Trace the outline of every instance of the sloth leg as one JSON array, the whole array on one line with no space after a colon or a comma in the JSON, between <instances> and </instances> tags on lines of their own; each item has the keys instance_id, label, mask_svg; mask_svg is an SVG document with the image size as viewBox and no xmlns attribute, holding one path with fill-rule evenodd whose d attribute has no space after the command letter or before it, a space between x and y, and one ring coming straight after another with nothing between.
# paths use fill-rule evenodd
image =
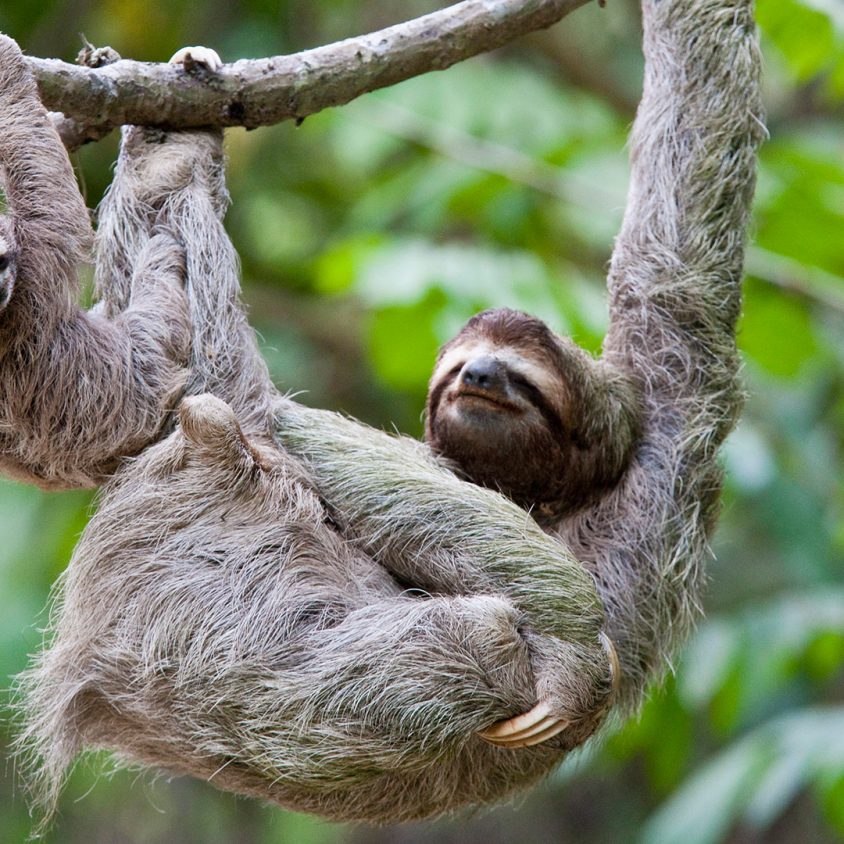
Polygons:
<instances>
[{"instance_id":1,"label":"sloth leg","mask_svg":"<svg viewBox=\"0 0 844 844\"><path fill-rule=\"evenodd\" d=\"M99 308L111 317L126 308L131 294L134 271L142 250L156 228L171 228L170 233L176 236L178 216L163 208L175 193L186 189L192 184L196 171L204 169L196 164L204 145L222 161L222 131L202 131L172 134L148 127L127 125L122 127L120 150L113 180L98 209L98 216L95 283ZM191 53L203 48L184 48L170 62L205 66L215 72L221 63L214 51ZM216 193L217 216L221 217L228 202L224 184L206 183L206 190ZM118 60L119 56L112 51L105 61L98 59L96 50L88 65L96 67ZM174 152L174 144L167 142L177 136L189 139L183 149Z\"/></svg>"},{"instance_id":2,"label":"sloth leg","mask_svg":"<svg viewBox=\"0 0 844 844\"><path fill-rule=\"evenodd\" d=\"M125 309L114 317L113 323L118 332L125 332L130 339L133 366L160 377L169 371L172 378L174 367L165 360L187 360L190 346L190 328L183 286L185 277L184 252L172 235L162 233L152 237L141 247L131 281L130 297ZM184 371L180 377L175 377L169 401L173 401L184 386L186 375Z\"/></svg>"},{"instance_id":3,"label":"sloth leg","mask_svg":"<svg viewBox=\"0 0 844 844\"><path fill-rule=\"evenodd\" d=\"M132 292L132 270L145 243L156 232L170 233L184 249L187 281L186 290L193 333L189 379L185 389L187 395L211 392L231 404L245 430L267 434L269 430L269 400L275 391L240 300L239 259L221 221L228 203L221 130L165 132L132 126L124 131L120 157L112 186L102 204L99 232L97 287L105 314L112 315L125 308Z\"/></svg>"},{"instance_id":4,"label":"sloth leg","mask_svg":"<svg viewBox=\"0 0 844 844\"><path fill-rule=\"evenodd\" d=\"M151 234L164 230L176 238L185 250L188 301L193 332L190 375L185 394L213 393L231 404L245 430L269 434L269 402L275 390L240 300L239 259L222 223L228 205L222 130L194 130L168 133L142 127L128 127L124 130L119 161L112 186L102 206L97 287L107 314L124 309L130 294L131 267L135 264L140 247ZM222 64L217 54L207 48L191 47L182 49L170 61L184 65L185 71L212 75Z\"/></svg>"}]
</instances>

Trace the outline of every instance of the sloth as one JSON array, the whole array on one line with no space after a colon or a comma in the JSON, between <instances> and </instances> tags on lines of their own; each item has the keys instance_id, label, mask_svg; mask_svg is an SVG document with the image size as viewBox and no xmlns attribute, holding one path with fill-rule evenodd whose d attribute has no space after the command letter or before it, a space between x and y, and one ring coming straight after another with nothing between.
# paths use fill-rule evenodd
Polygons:
<instances>
[{"instance_id":1,"label":"sloth","mask_svg":"<svg viewBox=\"0 0 844 844\"><path fill-rule=\"evenodd\" d=\"M238 260L221 221L226 205L221 131L163 132L134 127L124 130L115 178L101 209L96 277L104 313L119 312L134 296L131 267L150 232L164 225L184 245L189 311L194 328L188 377L174 432L121 466L106 483L61 584L51 644L23 681L27 725L22 742L36 761L46 804L55 799L64 770L84 747L105 747L136 761L212 780L222 787L337 818L407 820L501 798L544 775L600 726L612 704L617 680L595 587L578 562L525 518L524 511L492 492L468 485L434 464L422 443L393 439L335 415L301 408L275 391L239 300ZM390 525L380 529L326 498L313 477L315 456L297 457L290 448L313 437L340 464L330 473L338 483L348 476L355 504ZM368 552L364 535L405 547L399 554ZM449 511L448 531L438 542L434 534L443 507Z\"/></svg>"},{"instance_id":2,"label":"sloth","mask_svg":"<svg viewBox=\"0 0 844 844\"><path fill-rule=\"evenodd\" d=\"M541 320L510 309L491 309L475 315L439 352L429 386L425 412L425 439L433 450L470 481L496 489L530 512L543 527L555 526L564 515L595 502L618 482L630 461L639 428L638 399L630 377L604 361L593 359L569 339L555 335Z\"/></svg>"},{"instance_id":3,"label":"sloth","mask_svg":"<svg viewBox=\"0 0 844 844\"><path fill-rule=\"evenodd\" d=\"M136 453L156 438L179 397L187 374L190 323L184 291L184 255L181 246L164 227L146 233L139 243L131 268L132 297L120 311L106 315L99 307L85 313L73 302L78 288L77 266L86 255L92 235L88 212L77 188L69 159L38 98L35 81L16 43L0 35L0 103L1 107L0 165L8 212L0 218L0 472L45 488L94 486L115 469L121 457Z\"/></svg>"},{"instance_id":4,"label":"sloth","mask_svg":"<svg viewBox=\"0 0 844 844\"><path fill-rule=\"evenodd\" d=\"M394 439L338 416L301 407L274 392L237 298L237 262L222 225L222 135L214 132L156 133L132 128L126 132L108 203L123 218L144 225L132 206L136 193L186 243L187 291L196 325L211 319L214 332L194 342L190 389L215 389L181 401L177 430L119 469L106 483L62 582L52 643L23 681L29 720L24 742L39 761L49 804L64 771L82 747L110 748L137 762L205 778L221 787L336 818L408 820L501 798L546 774L599 727L615 695L609 651L599 635L604 616L588 574L552 540L525 522L524 511L492 492L468 485L432 463L423 444ZM342 463L329 473L339 483L351 473L357 504L387 521L389 533L328 505L313 480L313 462L296 458L288 446L313 437ZM131 240L110 237L101 268L108 280L130 250ZM361 548L361 534L405 547L404 553L376 555ZM436 513L449 510L448 534L435 538ZM265 433L270 428L286 432L283 449ZM264 389L266 417L255 411L256 392ZM126 291L105 298L118 306Z\"/></svg>"},{"instance_id":5,"label":"sloth","mask_svg":"<svg viewBox=\"0 0 844 844\"><path fill-rule=\"evenodd\" d=\"M62 581L49 644L23 681L28 746L47 809L55 801L65 770L83 748L110 748L126 759L208 779L221 787L335 819L392 822L428 817L504 798L541 777L602 724L606 711L635 712L650 685L661 677L698 613L703 567L722 483L716 450L736 420L740 405L735 344L745 226L753 190L755 153L763 135L758 94L758 50L750 0L644 0L645 91L633 131L631 194L608 274L610 322L602 356L608 381L622 372L638 401L619 400L638 423L616 422L632 453L609 461L603 491L592 496L587 479L547 493L518 476L512 492L539 507L558 494L562 514L549 536L515 502L444 470L424 443L398 439L326 412L303 408L273 390L238 299L237 261L220 220L225 203L220 133L128 130L106 208L115 228L100 256L99 280L116 292L105 299L108 314L132 300L134 255L158 225L167 227L184 246L189 306L194 328L190 378L176 431L120 467L107 484ZM580 431L576 409L590 403L588 389L557 412L569 435L590 446L595 430ZM602 630L617 648L620 671L613 674ZM541 401L553 400L555 389L542 386Z\"/></svg>"}]
</instances>

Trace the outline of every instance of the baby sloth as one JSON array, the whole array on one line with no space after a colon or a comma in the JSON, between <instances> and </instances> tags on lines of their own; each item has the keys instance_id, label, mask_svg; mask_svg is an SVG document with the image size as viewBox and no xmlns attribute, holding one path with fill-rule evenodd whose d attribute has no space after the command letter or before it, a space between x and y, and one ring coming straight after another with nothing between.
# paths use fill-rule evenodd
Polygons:
<instances>
[{"instance_id":1,"label":"baby sloth","mask_svg":"<svg viewBox=\"0 0 844 844\"><path fill-rule=\"evenodd\" d=\"M428 389L425 437L434 452L451 461L458 472L473 482L496 489L530 511L541 525L549 528L563 516L590 503L618 482L630 459L640 424L637 394L629 378L604 361L593 359L569 339L555 335L542 321L524 313L504 308L484 311L472 317L455 338L441 348Z\"/></svg>"}]
</instances>

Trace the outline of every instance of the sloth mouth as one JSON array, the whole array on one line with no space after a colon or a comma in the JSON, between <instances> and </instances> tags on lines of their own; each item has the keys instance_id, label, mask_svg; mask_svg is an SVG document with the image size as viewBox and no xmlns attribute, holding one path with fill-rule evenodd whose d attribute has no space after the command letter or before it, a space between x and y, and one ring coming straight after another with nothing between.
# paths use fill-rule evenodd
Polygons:
<instances>
[{"instance_id":1,"label":"sloth mouth","mask_svg":"<svg viewBox=\"0 0 844 844\"><path fill-rule=\"evenodd\" d=\"M454 397L453 401L458 402L467 402L471 404L478 404L482 406L489 406L501 410L516 412L520 410L518 406L498 393L481 389L476 387L467 387L463 386L457 391Z\"/></svg>"}]
</instances>

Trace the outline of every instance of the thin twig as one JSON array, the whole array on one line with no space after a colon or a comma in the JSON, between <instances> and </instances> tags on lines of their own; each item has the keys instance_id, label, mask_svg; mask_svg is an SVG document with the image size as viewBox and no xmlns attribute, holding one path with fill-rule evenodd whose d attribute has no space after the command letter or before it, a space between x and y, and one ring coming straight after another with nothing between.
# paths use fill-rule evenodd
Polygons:
<instances>
[{"instance_id":1,"label":"thin twig","mask_svg":"<svg viewBox=\"0 0 844 844\"><path fill-rule=\"evenodd\" d=\"M606 209L623 203L623 192L616 194L603 187L572 176L563 169L515 149L468 133L458 128L426 117L400 105L380 99L360 108L366 122L392 135L474 169L501 177L513 183L527 186L550 197L582 207Z\"/></svg>"},{"instance_id":2,"label":"thin twig","mask_svg":"<svg viewBox=\"0 0 844 844\"><path fill-rule=\"evenodd\" d=\"M807 266L794 259L754 246L748 250L745 268L748 274L764 282L844 315L844 278L815 267Z\"/></svg>"}]
</instances>

